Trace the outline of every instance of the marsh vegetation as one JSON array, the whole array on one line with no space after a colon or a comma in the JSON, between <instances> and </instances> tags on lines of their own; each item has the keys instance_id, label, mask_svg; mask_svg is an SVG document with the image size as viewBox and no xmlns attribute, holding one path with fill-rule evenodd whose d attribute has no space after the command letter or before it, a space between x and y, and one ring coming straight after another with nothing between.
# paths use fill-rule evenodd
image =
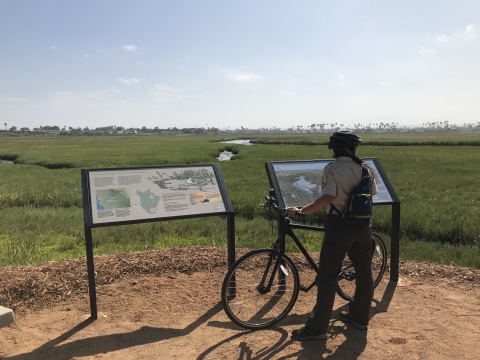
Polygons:
<instances>
[{"instance_id":1,"label":"marsh vegetation","mask_svg":"<svg viewBox=\"0 0 480 360\"><path fill-rule=\"evenodd\" d=\"M79 257L85 255L80 169L153 166L183 164L213 163L226 148L220 136L176 136L71 137L65 138L3 137L0 146L0 158L15 161L15 165L0 165L0 265L17 265L32 264L54 259ZM480 268L480 224L479 190L480 180L480 133L430 133L426 134L362 134L365 143L359 148L359 156L379 158L401 201L401 258L461 265ZM259 206L269 187L265 166L266 161L314 159L328 159L332 156L325 145L329 135L283 135L249 136L252 142L263 145L248 146L229 144L228 149L235 154L231 160L219 164L236 213L235 227L237 247L264 247L270 245L276 233L267 220L273 218ZM203 245L226 246L226 220L221 218L206 218L100 228L93 230L95 255L185 245ZM391 224L391 210L389 206L375 206L374 211L374 228L388 240ZM300 233L301 237L309 250L318 250L320 246L319 233ZM321 224L322 214L306 219L310 223Z\"/></svg>"}]
</instances>

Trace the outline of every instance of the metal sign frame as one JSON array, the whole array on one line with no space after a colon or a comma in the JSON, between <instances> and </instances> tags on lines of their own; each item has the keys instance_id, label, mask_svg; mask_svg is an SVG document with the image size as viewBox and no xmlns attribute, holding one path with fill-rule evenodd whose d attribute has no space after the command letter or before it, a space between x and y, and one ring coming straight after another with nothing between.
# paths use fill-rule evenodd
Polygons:
<instances>
[{"instance_id":1,"label":"metal sign frame","mask_svg":"<svg viewBox=\"0 0 480 360\"><path fill-rule=\"evenodd\" d=\"M92 234L92 228L133 224L150 222L187 219L200 217L223 216L227 217L228 265L231 266L235 260L234 210L219 165L220 164L205 164L127 168L81 169L81 173L87 268L88 272L91 316L92 319L97 319L97 308ZM142 212L134 210L144 206L139 203L132 204L134 196L141 196L140 189L145 191L147 184L156 190L152 193L150 188L147 196L155 197L153 214L148 212L137 215ZM213 192L203 191L197 180L182 176L199 170L203 174L208 173L209 177L207 187ZM164 199L174 198L175 194L183 200L183 204L162 201L162 191L170 195ZM109 209L105 210L99 203L98 196L105 197L101 200ZM154 181L151 174L156 172L160 180ZM122 208L117 212L116 206L126 205L130 206ZM111 221L102 217L106 214L111 217ZM154 207L162 203L164 208ZM189 204L195 206L194 210L189 208ZM163 174L171 174L172 176L162 177ZM198 199L203 194L205 200ZM169 212L164 211L168 208Z\"/></svg>"},{"instance_id":2,"label":"metal sign frame","mask_svg":"<svg viewBox=\"0 0 480 360\"><path fill-rule=\"evenodd\" d=\"M379 188L379 197L376 203L373 196L373 206L391 205L392 209L391 240L390 281L398 282L399 264L400 221L400 201L381 164L379 158L361 158L374 170L376 178L381 185ZM286 194L282 193L282 185L276 173L281 173L283 169L291 168L298 173L305 169L318 172L323 170L323 167L332 161L332 159L319 159L315 160L279 161L266 162L265 166L271 188L274 188L275 196L280 207L295 206L298 204L290 204L286 200ZM295 227L295 223L290 226ZM317 228L322 230L322 227Z\"/></svg>"}]
</instances>

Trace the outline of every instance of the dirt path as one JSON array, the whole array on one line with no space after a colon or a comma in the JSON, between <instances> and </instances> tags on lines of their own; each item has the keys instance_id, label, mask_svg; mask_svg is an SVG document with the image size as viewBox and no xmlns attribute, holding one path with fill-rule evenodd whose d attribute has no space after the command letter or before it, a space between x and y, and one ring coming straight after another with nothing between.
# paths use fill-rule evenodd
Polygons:
<instances>
[{"instance_id":1,"label":"dirt path","mask_svg":"<svg viewBox=\"0 0 480 360\"><path fill-rule=\"evenodd\" d=\"M130 265L115 268L111 265L121 263L118 257L96 258L97 280L112 278L110 282L98 285L98 321L89 321L89 296L70 285L70 294L55 292L49 297L46 291L20 301L14 295L16 291L6 291L4 279L0 286L0 304L8 306L16 305L16 323L0 330L0 359L22 360L55 359L253 359L315 359L319 358L350 359L478 359L480 352L480 270L409 263L401 263L401 280L397 284L384 281L376 291L374 306L368 332L363 332L343 325L338 319L339 312L345 308L346 303L337 297L327 341L296 342L290 338L290 332L303 324L314 302L314 292L301 293L294 309L279 325L267 330L252 332L245 331L232 324L224 313L219 302L221 284L226 267L222 259L227 255L225 249L189 248L147 253L126 254L121 258ZM50 286L58 285L53 274L64 274L63 278L69 278L64 269L73 262L57 262L27 269L32 272L25 276L26 268L9 268L0 270L0 279L13 274L16 269L24 269L17 277L28 283L45 277L45 268L49 269ZM136 257L136 267L149 261L144 258L170 259L169 270L129 271ZM198 268L194 271L190 267L195 257ZM124 275L112 277L114 270ZM77 278L84 269L76 270ZM301 273L305 278L311 274ZM80 288L85 286L83 279Z\"/></svg>"}]
</instances>

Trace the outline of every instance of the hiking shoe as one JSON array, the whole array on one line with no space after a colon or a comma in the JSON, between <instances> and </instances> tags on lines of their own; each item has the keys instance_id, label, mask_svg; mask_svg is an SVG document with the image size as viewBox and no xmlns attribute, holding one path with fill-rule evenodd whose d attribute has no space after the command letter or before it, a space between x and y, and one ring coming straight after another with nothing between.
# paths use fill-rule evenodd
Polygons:
<instances>
[{"instance_id":1,"label":"hiking shoe","mask_svg":"<svg viewBox=\"0 0 480 360\"><path fill-rule=\"evenodd\" d=\"M346 324L348 323L354 325L357 329L362 330L367 330L368 328L368 326L357 323L352 320L349 313L345 311L341 311L340 316L341 321L345 323Z\"/></svg>"},{"instance_id":2,"label":"hiking shoe","mask_svg":"<svg viewBox=\"0 0 480 360\"><path fill-rule=\"evenodd\" d=\"M322 333L316 332L305 326L297 330L293 330L292 333L292 337L296 339L301 341L306 340L325 340L327 337L327 335Z\"/></svg>"}]
</instances>

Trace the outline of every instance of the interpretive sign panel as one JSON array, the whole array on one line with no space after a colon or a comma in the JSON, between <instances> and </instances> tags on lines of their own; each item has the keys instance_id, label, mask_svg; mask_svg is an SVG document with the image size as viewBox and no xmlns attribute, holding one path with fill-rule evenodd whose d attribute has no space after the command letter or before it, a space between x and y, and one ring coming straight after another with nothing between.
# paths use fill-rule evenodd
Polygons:
<instances>
[{"instance_id":1,"label":"interpretive sign panel","mask_svg":"<svg viewBox=\"0 0 480 360\"><path fill-rule=\"evenodd\" d=\"M320 160L269 162L265 164L270 185L274 190L276 200L280 207L297 206L303 206L312 202L320 196L323 171L326 165L333 160ZM372 199L373 205L391 205L392 209L392 220L390 233L391 241L391 256L390 279L398 282L399 251L400 231L400 201L383 168L378 158L363 158L362 160L366 163L373 172L376 181L378 192ZM311 229L315 227L298 224L291 224L291 228L307 228Z\"/></svg>"},{"instance_id":2,"label":"interpretive sign panel","mask_svg":"<svg viewBox=\"0 0 480 360\"><path fill-rule=\"evenodd\" d=\"M333 160L311 160L309 161L299 161L271 162L272 174L269 173L270 181L275 180L283 200L283 206L303 206L312 202L320 196L323 168ZM396 197L392 191L387 178L381 167L380 163L373 158L365 158L364 161L369 167L373 171L376 181L378 192L372 199L374 204L386 204L394 202L393 197Z\"/></svg>"},{"instance_id":3,"label":"interpretive sign panel","mask_svg":"<svg viewBox=\"0 0 480 360\"><path fill-rule=\"evenodd\" d=\"M197 215L214 214L228 212L228 210L214 164L172 167L88 170L89 204L92 225L122 222L138 221L162 218L179 217L189 217Z\"/></svg>"},{"instance_id":4,"label":"interpretive sign panel","mask_svg":"<svg viewBox=\"0 0 480 360\"><path fill-rule=\"evenodd\" d=\"M87 268L88 272L91 318L98 319L97 306L93 249L92 228L98 227L122 225L157 221L176 220L199 217L221 216L227 219L228 265L231 266L235 260L234 210L220 170L219 164L203 164L136 168L104 169L81 169L86 251Z\"/></svg>"}]
</instances>

